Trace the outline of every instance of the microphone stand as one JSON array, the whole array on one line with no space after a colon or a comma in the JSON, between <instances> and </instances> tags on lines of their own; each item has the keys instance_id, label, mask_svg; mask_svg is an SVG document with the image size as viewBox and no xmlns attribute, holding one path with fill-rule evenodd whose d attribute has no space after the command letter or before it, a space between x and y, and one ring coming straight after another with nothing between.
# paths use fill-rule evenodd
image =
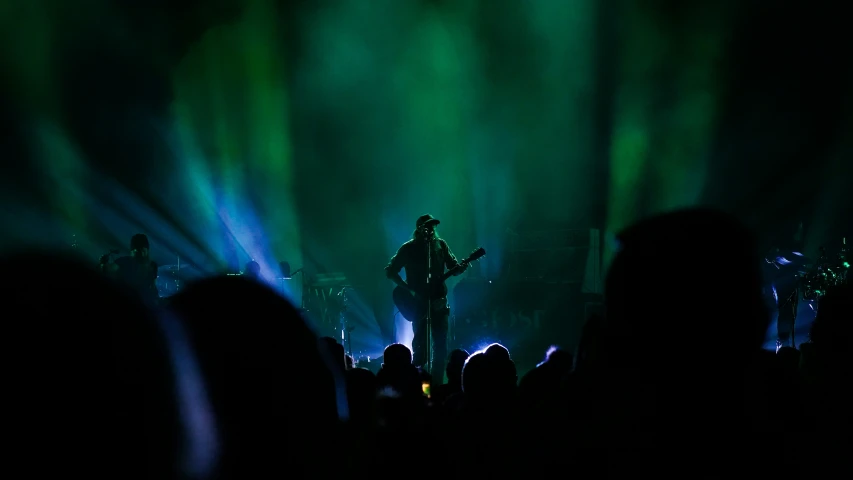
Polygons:
<instances>
[{"instance_id":1,"label":"microphone stand","mask_svg":"<svg viewBox=\"0 0 853 480\"><path fill-rule=\"evenodd\" d=\"M786 302L787 306L792 309L791 332L791 347L796 348L795 336L796 322L798 310L799 293L799 289L798 287L794 289L789 298Z\"/></svg>"},{"instance_id":2,"label":"microphone stand","mask_svg":"<svg viewBox=\"0 0 853 480\"><path fill-rule=\"evenodd\" d=\"M286 288L285 283L286 281L294 278L296 274L301 274L301 279L302 289L300 301L300 309L304 314L305 306L305 301L307 281L304 272L304 268L299 268L288 276L283 276L281 280L281 287L283 296L287 297L286 293Z\"/></svg>"},{"instance_id":3,"label":"microphone stand","mask_svg":"<svg viewBox=\"0 0 853 480\"><path fill-rule=\"evenodd\" d=\"M354 327L350 327L348 320L348 291L349 287L343 287L341 291L337 294L340 298L340 322L342 339L341 340L345 350L345 354L354 359L353 362L356 362L352 352L351 337L351 333L354 329Z\"/></svg>"},{"instance_id":4,"label":"microphone stand","mask_svg":"<svg viewBox=\"0 0 853 480\"><path fill-rule=\"evenodd\" d=\"M426 321L426 361L427 371L431 373L432 365L432 353L431 330L431 326L432 316L431 312L432 308L432 272L432 239L427 239L426 245L427 251L427 259L428 273L427 278Z\"/></svg>"}]
</instances>

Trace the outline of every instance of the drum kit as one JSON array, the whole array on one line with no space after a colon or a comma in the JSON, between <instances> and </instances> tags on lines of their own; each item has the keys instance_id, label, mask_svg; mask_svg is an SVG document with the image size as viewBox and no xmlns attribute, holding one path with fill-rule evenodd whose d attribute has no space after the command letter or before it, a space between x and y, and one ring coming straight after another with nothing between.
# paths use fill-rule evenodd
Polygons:
<instances>
[{"instance_id":1,"label":"drum kit","mask_svg":"<svg viewBox=\"0 0 853 480\"><path fill-rule=\"evenodd\" d=\"M765 258L765 262L774 267L773 283L770 287L773 304L780 314L784 311L788 311L791 330L790 335L792 346L796 346L794 342L795 327L799 309L799 302L803 301L815 315L818 311L822 297L834 288L847 284L850 266L847 249L846 238L843 237L841 247L835 255L829 255L822 246L817 261L805 257L802 253L798 252L776 250L774 253ZM785 286L780 293L776 287L778 282ZM782 346L782 340L777 340L777 349ZM784 298L776 296L784 292Z\"/></svg>"},{"instance_id":2,"label":"drum kit","mask_svg":"<svg viewBox=\"0 0 853 480\"><path fill-rule=\"evenodd\" d=\"M185 280L181 274L181 265L179 263L174 265L166 265L158 267L158 275L155 282L156 287L161 298L169 297L179 292L183 288ZM185 266L183 270L187 270Z\"/></svg>"},{"instance_id":3,"label":"drum kit","mask_svg":"<svg viewBox=\"0 0 853 480\"><path fill-rule=\"evenodd\" d=\"M202 277L201 273L198 269L191 265L186 263L182 263L180 257L178 256L175 264L159 266L155 283L160 298L168 298L183 290L186 283L196 280Z\"/></svg>"},{"instance_id":4,"label":"drum kit","mask_svg":"<svg viewBox=\"0 0 853 480\"><path fill-rule=\"evenodd\" d=\"M850 266L846 242L846 238L842 238L842 247L837 254L833 256L828 255L825 248L821 247L819 259L807 270L798 272L797 277L799 290L804 301L819 302L820 298L830 289L846 284L849 274Z\"/></svg>"}]
</instances>

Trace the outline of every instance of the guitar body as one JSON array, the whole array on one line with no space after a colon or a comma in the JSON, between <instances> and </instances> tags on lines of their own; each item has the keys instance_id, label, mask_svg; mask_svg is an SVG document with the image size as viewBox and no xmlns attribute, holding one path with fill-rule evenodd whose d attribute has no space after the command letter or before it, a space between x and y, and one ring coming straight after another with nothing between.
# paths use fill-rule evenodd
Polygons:
<instances>
[{"instance_id":1,"label":"guitar body","mask_svg":"<svg viewBox=\"0 0 853 480\"><path fill-rule=\"evenodd\" d=\"M420 300L412 293L408 290L398 285L393 291L392 295L393 301L395 305L402 315L407 321L412 322L417 319L418 311L424 309L417 304ZM448 291L446 286L443 281L439 284L437 284L430 296L431 301L439 299L444 299L447 295Z\"/></svg>"},{"instance_id":2,"label":"guitar body","mask_svg":"<svg viewBox=\"0 0 853 480\"><path fill-rule=\"evenodd\" d=\"M392 297L395 305L405 319L410 322L417 320L419 310L425 310L419 307L418 302L423 300L418 299L415 295L402 286L398 286L393 290ZM458 270L454 269L445 273L432 287L429 296L431 302L437 300L446 298L448 291L445 280L457 272ZM484 249L481 247L476 250L467 258L462 261L457 268L465 268L472 262L478 260L486 254Z\"/></svg>"},{"instance_id":3,"label":"guitar body","mask_svg":"<svg viewBox=\"0 0 853 480\"><path fill-rule=\"evenodd\" d=\"M417 310L417 300L415 296L406 289L398 285L393 291L392 295L394 304L400 312L400 313L407 321L412 322L416 318Z\"/></svg>"}]
</instances>

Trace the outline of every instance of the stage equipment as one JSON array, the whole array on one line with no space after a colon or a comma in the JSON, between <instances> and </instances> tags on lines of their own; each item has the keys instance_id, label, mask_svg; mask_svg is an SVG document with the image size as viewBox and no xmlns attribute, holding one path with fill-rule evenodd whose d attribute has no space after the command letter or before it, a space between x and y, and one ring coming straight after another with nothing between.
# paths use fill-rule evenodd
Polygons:
<instances>
[{"instance_id":1,"label":"stage equipment","mask_svg":"<svg viewBox=\"0 0 853 480\"><path fill-rule=\"evenodd\" d=\"M507 244L508 248L507 268L503 275L504 278L512 278L518 281L528 281L558 284L579 284L584 293L599 294L603 293L603 278L601 248L601 237L599 229L548 229L517 231L510 231Z\"/></svg>"},{"instance_id":2,"label":"stage equipment","mask_svg":"<svg viewBox=\"0 0 853 480\"><path fill-rule=\"evenodd\" d=\"M805 271L798 273L798 287L802 295L803 300L819 302L820 298L825 295L828 289L846 284L849 275L850 265L848 257L846 237L842 239L840 251L834 256L828 255L824 247L820 247L820 256L815 264Z\"/></svg>"}]
</instances>

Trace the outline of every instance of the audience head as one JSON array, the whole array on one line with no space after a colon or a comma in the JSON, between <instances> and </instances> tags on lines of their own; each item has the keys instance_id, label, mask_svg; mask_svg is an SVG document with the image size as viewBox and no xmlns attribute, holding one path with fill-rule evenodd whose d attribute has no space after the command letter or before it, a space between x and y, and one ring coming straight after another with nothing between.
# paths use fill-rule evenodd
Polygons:
<instances>
[{"instance_id":1,"label":"audience head","mask_svg":"<svg viewBox=\"0 0 853 480\"><path fill-rule=\"evenodd\" d=\"M515 364L511 359L509 350L504 346L498 343L493 343L484 350L484 354L491 360L497 373L499 381L507 388L511 386L515 386L517 382L517 370Z\"/></svg>"},{"instance_id":2,"label":"audience head","mask_svg":"<svg viewBox=\"0 0 853 480\"><path fill-rule=\"evenodd\" d=\"M347 356L344 348L335 338L326 336L320 339L321 344L325 347L337 366L341 368L348 368L347 364Z\"/></svg>"},{"instance_id":3,"label":"audience head","mask_svg":"<svg viewBox=\"0 0 853 480\"><path fill-rule=\"evenodd\" d=\"M461 381L461 377L465 362L470 355L465 349L455 349L449 354L446 369L446 373L448 380L451 384L459 384Z\"/></svg>"},{"instance_id":4,"label":"audience head","mask_svg":"<svg viewBox=\"0 0 853 480\"><path fill-rule=\"evenodd\" d=\"M406 399L418 398L422 396L420 373L419 369L412 364L412 353L410 349L402 344L395 343L387 346L383 354L383 362L377 376L380 388L391 387L396 394Z\"/></svg>"},{"instance_id":5,"label":"audience head","mask_svg":"<svg viewBox=\"0 0 853 480\"><path fill-rule=\"evenodd\" d=\"M239 275L202 280L172 297L172 309L183 319L208 384L208 390L223 433L231 441L224 446L220 460L223 475L249 474L245 469L267 472L292 468L309 468L308 460L322 448L338 420L347 416L346 391L343 379L342 358L332 359L327 345L320 341L289 302L264 285ZM297 368L293 368L293 358L300 360Z\"/></svg>"},{"instance_id":6,"label":"audience head","mask_svg":"<svg viewBox=\"0 0 853 480\"><path fill-rule=\"evenodd\" d=\"M500 360L509 360L511 359L509 350L501 344L497 343L491 343L483 352L488 356Z\"/></svg>"},{"instance_id":7,"label":"audience head","mask_svg":"<svg viewBox=\"0 0 853 480\"><path fill-rule=\"evenodd\" d=\"M181 406L198 399L194 405L204 411L204 400L181 388L182 380L174 372L193 374L191 360L187 360L185 339L165 327L131 292L106 280L101 274L74 259L73 254L49 255L28 253L0 259L0 270L15 273L15 280L4 286L0 295L8 321L4 323L3 369L5 410L4 434L15 441L4 446L7 470L37 466L45 472L85 472L89 478L176 478L182 469L205 470L198 462L186 463L187 446L198 445L193 423L181 415Z\"/></svg>"},{"instance_id":8,"label":"audience head","mask_svg":"<svg viewBox=\"0 0 853 480\"><path fill-rule=\"evenodd\" d=\"M618 235L619 249L608 272L605 288L605 315L597 349L601 366L588 366L615 389L640 389L629 404L620 405L625 420L609 422L616 429L655 428L673 437L728 432L745 423L743 381L761 349L769 322L769 316L762 294L761 263L752 237L744 226L727 214L705 209L689 209L655 216L628 228ZM701 349L719 340L722 324L736 329L726 336L726 352L711 355ZM700 416L692 415L689 422L682 421L685 410L712 403L716 407Z\"/></svg>"},{"instance_id":9,"label":"audience head","mask_svg":"<svg viewBox=\"0 0 853 480\"><path fill-rule=\"evenodd\" d=\"M387 346L384 351L382 368L403 368L412 365L412 352L408 347L402 344L396 343Z\"/></svg>"},{"instance_id":10,"label":"audience head","mask_svg":"<svg viewBox=\"0 0 853 480\"><path fill-rule=\"evenodd\" d=\"M547 365L550 367L556 368L567 371L572 369L573 363L573 356L570 352L563 350L556 346L552 346L547 350L545 358L540 365Z\"/></svg>"},{"instance_id":11,"label":"audience head","mask_svg":"<svg viewBox=\"0 0 853 480\"><path fill-rule=\"evenodd\" d=\"M634 362L639 349L645 350L648 345L668 345L658 353L668 356L690 354L693 350L692 343L713 340L721 321L736 316L738 333L729 344L734 349L722 362L739 363L760 348L770 319L761 295L761 279L760 262L752 236L742 224L726 214L707 209L690 209L656 216L626 229L618 235L619 250L608 273L605 290L608 355L619 357L618 350L626 351L621 357L626 362Z\"/></svg>"},{"instance_id":12,"label":"audience head","mask_svg":"<svg viewBox=\"0 0 853 480\"><path fill-rule=\"evenodd\" d=\"M462 374L462 388L467 398L475 402L500 403L511 395L516 385L517 379L517 373L514 363L508 357L506 349L501 346L493 348L491 356L488 352L478 352L470 356L465 363Z\"/></svg>"},{"instance_id":13,"label":"audience head","mask_svg":"<svg viewBox=\"0 0 853 480\"><path fill-rule=\"evenodd\" d=\"M462 377L462 387L463 391L467 397L484 397L492 393L494 377L489 358L483 352L476 352L467 359L463 368Z\"/></svg>"}]
</instances>

